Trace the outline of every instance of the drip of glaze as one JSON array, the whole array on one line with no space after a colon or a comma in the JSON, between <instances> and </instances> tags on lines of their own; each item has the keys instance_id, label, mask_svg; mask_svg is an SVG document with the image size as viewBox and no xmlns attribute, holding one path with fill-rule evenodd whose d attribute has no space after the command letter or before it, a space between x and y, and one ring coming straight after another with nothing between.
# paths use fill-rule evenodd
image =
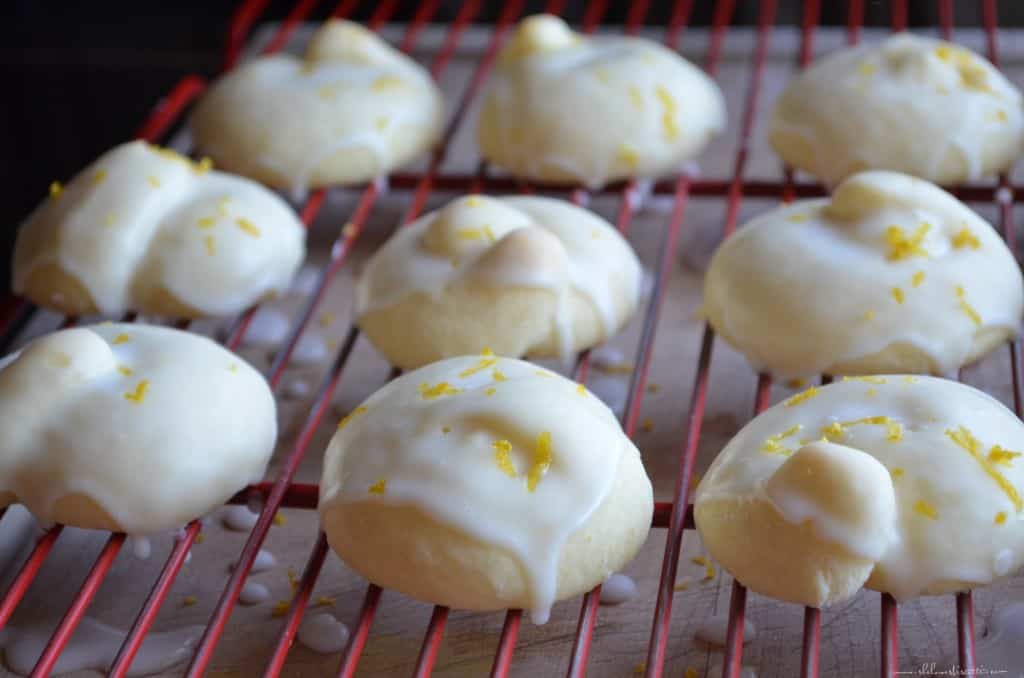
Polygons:
<instances>
[{"instance_id":1,"label":"drip of glaze","mask_svg":"<svg viewBox=\"0 0 1024 678\"><path fill-rule=\"evenodd\" d=\"M309 615L302 621L297 634L298 641L306 647L320 654L331 654L339 652L345 647L349 638L349 629L330 613L322 612Z\"/></svg>"},{"instance_id":2,"label":"drip of glaze","mask_svg":"<svg viewBox=\"0 0 1024 678\"><path fill-rule=\"evenodd\" d=\"M318 267L310 265L305 265L297 274L292 283L291 292L300 297L307 297L314 293L319 282L320 274Z\"/></svg>"},{"instance_id":3,"label":"drip of glaze","mask_svg":"<svg viewBox=\"0 0 1024 678\"><path fill-rule=\"evenodd\" d=\"M995 612L990 621L986 636L977 643L976 649L978 666L983 666L993 674L1003 671L1008 672L1009 678L1017 678L1024 673L1012 674L1013 670L1020 671L1020 667L1024 667L1024 602L1014 602Z\"/></svg>"},{"instance_id":4,"label":"drip of glaze","mask_svg":"<svg viewBox=\"0 0 1024 678\"><path fill-rule=\"evenodd\" d=\"M282 394L285 399L294 400L302 400L308 397L311 391L310 383L306 380L301 378L296 378L286 382Z\"/></svg>"},{"instance_id":5,"label":"drip of glaze","mask_svg":"<svg viewBox=\"0 0 1024 678\"><path fill-rule=\"evenodd\" d=\"M637 586L634 580L629 576L619 573L612 573L603 584L600 595L600 603L603 605L619 605L635 597L637 592Z\"/></svg>"},{"instance_id":6,"label":"drip of glaze","mask_svg":"<svg viewBox=\"0 0 1024 678\"><path fill-rule=\"evenodd\" d=\"M53 675L89 669L103 671L108 670L127 633L85 616L81 621L52 671ZM129 671L128 676L142 676L164 671L189 657L203 631L202 626L192 626L166 632L150 632L146 637ZM5 663L12 672L25 676L30 673L52 634L51 623L23 627L7 627L0 634L0 648L4 649Z\"/></svg>"},{"instance_id":7,"label":"drip of glaze","mask_svg":"<svg viewBox=\"0 0 1024 678\"><path fill-rule=\"evenodd\" d=\"M729 617L727 613L721 613L705 618L694 634L697 639L710 645L722 647L726 646L726 640ZM749 620L745 619L744 624L743 639L745 643L753 641L756 637L756 630L754 626Z\"/></svg>"},{"instance_id":8,"label":"drip of glaze","mask_svg":"<svg viewBox=\"0 0 1024 678\"><path fill-rule=\"evenodd\" d=\"M323 362L328 356L329 352L326 341L322 335L314 331L307 330L300 338L295 347L291 357L292 363L297 365L308 364L313 364Z\"/></svg>"},{"instance_id":9,"label":"drip of glaze","mask_svg":"<svg viewBox=\"0 0 1024 678\"><path fill-rule=\"evenodd\" d=\"M280 344L287 338L290 327L289 319L283 312L274 309L260 308L254 315L246 332L244 340L247 345L263 346Z\"/></svg>"},{"instance_id":10,"label":"drip of glaze","mask_svg":"<svg viewBox=\"0 0 1024 678\"><path fill-rule=\"evenodd\" d=\"M221 515L221 521L224 527L229 530L239 532L248 532L252 530L258 519L258 514L251 511L249 507L244 505L232 505L225 508Z\"/></svg>"},{"instance_id":11,"label":"drip of glaze","mask_svg":"<svg viewBox=\"0 0 1024 678\"><path fill-rule=\"evenodd\" d=\"M276 558L268 551L261 549L258 552L250 571L253 573L260 573L271 569L277 565ZM236 563L233 562L229 565L229 569L234 570Z\"/></svg>"},{"instance_id":12,"label":"drip of glaze","mask_svg":"<svg viewBox=\"0 0 1024 678\"><path fill-rule=\"evenodd\" d=\"M260 604L266 601L270 598L270 591L265 585L255 582L246 582L243 587L239 595L239 602L243 605L249 606Z\"/></svg>"},{"instance_id":13,"label":"drip of glaze","mask_svg":"<svg viewBox=\"0 0 1024 678\"><path fill-rule=\"evenodd\" d=\"M128 537L129 544L133 554L137 558L141 560L147 559L150 557L152 548L151 543L148 537L135 535Z\"/></svg>"}]
</instances>

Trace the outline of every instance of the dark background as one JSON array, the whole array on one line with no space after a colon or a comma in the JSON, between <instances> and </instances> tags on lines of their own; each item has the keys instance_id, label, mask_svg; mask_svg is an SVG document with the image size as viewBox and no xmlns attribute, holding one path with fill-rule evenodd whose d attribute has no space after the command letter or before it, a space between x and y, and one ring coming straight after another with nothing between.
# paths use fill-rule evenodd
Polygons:
<instances>
[{"instance_id":1,"label":"dark background","mask_svg":"<svg viewBox=\"0 0 1024 678\"><path fill-rule=\"evenodd\" d=\"M111 146L130 138L155 102L185 73L215 76L222 63L224 38L232 13L240 0L153 2L119 0L79 2L52 0L0 0L0 80L2 84L3 162L0 169L0 294L7 289L9 252L18 224L44 195L53 179L66 179ZM934 0L909 0L910 25L936 25L938 3ZM958 27L980 24L980 0L954 0ZM1019 25L1024 17L1024 0L1000 0L999 9L1001 25ZM890 2L865 0L866 25L889 25ZM823 24L844 24L847 7L845 1L821 0ZM779 0L778 24L790 25L800 21L800 0ZM758 0L738 0L733 22L746 25L756 20ZM666 23L672 2L653 0L646 22L650 24ZM691 25L708 24L715 3L711 0L696 0ZM261 20L282 19L295 2L271 0ZM622 23L630 3L611 0L605 23ZM460 3L445 0L435 20L450 21ZM569 0L567 18L578 22L585 2ZM501 2L489 2L477 21L493 21ZM325 0L319 3L312 19L327 17L336 2ZM408 18L418 2L400 2L396 19ZM377 3L363 0L354 18L365 18ZM528 11L539 11L543 2L527 2Z\"/></svg>"}]
</instances>

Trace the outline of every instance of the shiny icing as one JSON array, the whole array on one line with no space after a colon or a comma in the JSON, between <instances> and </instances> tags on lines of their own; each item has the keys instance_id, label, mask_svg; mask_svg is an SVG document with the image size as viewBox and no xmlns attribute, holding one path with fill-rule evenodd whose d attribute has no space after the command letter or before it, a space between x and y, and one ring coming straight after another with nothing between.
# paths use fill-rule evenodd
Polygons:
<instances>
[{"instance_id":1,"label":"shiny icing","mask_svg":"<svg viewBox=\"0 0 1024 678\"><path fill-rule=\"evenodd\" d=\"M39 266L56 265L83 285L101 314L118 315L130 310L149 312L145 301L160 288L202 315L236 314L269 294L284 292L305 255L305 230L292 209L275 194L247 179L211 170L208 162L194 163L179 154L136 141L113 148L44 201L30 216L19 230L14 259L14 290L22 293L27 279ZM45 306L49 299L34 299Z\"/></svg>"},{"instance_id":2,"label":"shiny icing","mask_svg":"<svg viewBox=\"0 0 1024 678\"><path fill-rule=\"evenodd\" d=\"M672 51L644 38L603 36L587 37L574 32L560 19L549 14L525 18L502 52L485 97L477 134L484 156L515 174L541 180L575 180L592 187L626 176L652 176L676 170L683 162L699 153L709 137L725 128L725 103L719 88L703 72Z\"/></svg>"},{"instance_id":3,"label":"shiny icing","mask_svg":"<svg viewBox=\"0 0 1024 678\"><path fill-rule=\"evenodd\" d=\"M1016 571L1024 561L1024 458L1024 426L1006 407L985 393L956 382L932 377L888 375L849 379L820 387L813 387L770 408L745 426L723 449L701 481L695 498L698 516L703 503L723 498L745 502L758 500L793 524L811 523L816 537L876 563L867 586L904 600L943 589L950 581L982 586ZM822 457L833 454L845 457L839 464Z\"/></svg>"},{"instance_id":4,"label":"shiny icing","mask_svg":"<svg viewBox=\"0 0 1024 678\"><path fill-rule=\"evenodd\" d=\"M442 360L390 382L342 420L325 456L320 492L321 516L334 504L369 502L415 506L443 525L451 526L478 540L506 550L518 560L529 586L533 619L544 623L555 597L561 547L609 495L623 456L639 454L609 409L580 386L559 375L526 362L486 355Z\"/></svg>"},{"instance_id":5,"label":"shiny icing","mask_svg":"<svg viewBox=\"0 0 1024 678\"><path fill-rule=\"evenodd\" d=\"M990 225L948 193L927 182L900 174L879 171L856 174L838 186L831 199L796 201L755 218L723 243L712 259L705 282L705 310L716 330L745 354L754 366L788 376L805 376L829 371L834 366L875 354L894 344L910 345L928 357L933 372L946 374L964 363L978 334L995 330L1015 335L1020 322L1024 295L1020 271L1011 253Z\"/></svg>"},{"instance_id":6,"label":"shiny icing","mask_svg":"<svg viewBox=\"0 0 1024 678\"><path fill-rule=\"evenodd\" d=\"M831 184L862 169L887 169L910 173L942 184L974 180L1009 166L1019 156L1024 134L1024 114L1020 92L987 61L963 47L939 40L900 32L877 44L864 44L836 51L795 76L781 95L770 124L769 138L783 158Z\"/></svg>"},{"instance_id":7,"label":"shiny icing","mask_svg":"<svg viewBox=\"0 0 1024 678\"><path fill-rule=\"evenodd\" d=\"M359 315L391 306L417 291L437 300L454 284L538 288L551 290L559 300L551 321L551 333L558 338L559 354L567 360L573 345L572 325L567 302L570 289L584 296L596 310L606 336L614 334L631 314L639 294L642 272L639 262L626 240L607 222L590 212L560 200L533 196L495 197L471 195L456 200L398 230L367 264L356 289L356 308ZM622 308L621 298L633 300L629 308Z\"/></svg>"},{"instance_id":8,"label":"shiny icing","mask_svg":"<svg viewBox=\"0 0 1024 678\"><path fill-rule=\"evenodd\" d=\"M198 105L191 122L199 149L240 172L298 192L327 183L363 181L385 173L424 151L438 137L443 121L443 104L440 92L425 69L356 23L331 19L315 33L302 59L285 53L259 57L233 70L214 83ZM372 171L356 177L350 169L319 172L324 161L343 152L358 150L368 152L374 161ZM398 142L401 135L410 135L410 140Z\"/></svg>"},{"instance_id":9,"label":"shiny icing","mask_svg":"<svg viewBox=\"0 0 1024 678\"><path fill-rule=\"evenodd\" d=\"M206 338L173 329L133 324L105 324L59 331L33 341L0 371L0 425L6 433L0 443L0 496L24 505L43 523L56 522L55 503L71 494L82 494L92 499L125 533L140 535L176 528L222 504L238 490L261 479L276 440L275 402L263 377L241 359Z\"/></svg>"}]
</instances>

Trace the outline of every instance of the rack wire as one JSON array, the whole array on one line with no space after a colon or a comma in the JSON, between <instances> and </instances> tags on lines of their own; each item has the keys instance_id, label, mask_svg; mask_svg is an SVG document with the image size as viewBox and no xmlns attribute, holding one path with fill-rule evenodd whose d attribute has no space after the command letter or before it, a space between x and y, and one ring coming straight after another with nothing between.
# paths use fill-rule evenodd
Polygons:
<instances>
[{"instance_id":1,"label":"rack wire","mask_svg":"<svg viewBox=\"0 0 1024 678\"><path fill-rule=\"evenodd\" d=\"M770 198L786 201L825 193L819 184L797 182L787 168L781 182L747 180L745 173L753 126L759 107L764 68L776 18L777 0L761 0L746 92L731 176L725 179L698 179L685 174L653 184L653 194L672 196L672 206L662 237L653 288L644 315L622 422L627 435L634 434L648 376L654 340L691 195L725 199L722 238L734 232L744 198ZM259 499L263 506L210 618L185 675L203 676L224 632L243 585L279 508L316 508L317 486L293 482L295 473L323 419L360 334L352 324L318 389L299 433L275 481L249 487L232 499L233 504ZM672 501L656 503L652 526L665 530L665 544L644 669L647 678L658 678L664 674L673 603L673 588L685 531L693 528L690 488L705 410L715 338L707 324L702 332ZM432 192L506 191L567 193L578 205L587 203L589 193L574 187L532 187L510 178L490 176L483 162L469 175L440 173L452 141L487 77L511 26L524 12L524 0L505 2L485 48L423 173L392 175L389 186L411 194L403 224L419 216ZM365 185L344 228L338 231L327 262L288 335L271 362L267 380L276 393L298 343L323 300L328 285L347 260L381 194L380 182ZM195 520L182 531L111 665L110 676L125 677L203 526ZM125 542L125 534L111 534L30 675L49 675ZM323 533L318 534L265 667L265 676L280 675L329 550ZM179 81L137 131L136 138L157 142L174 127L207 84L202 78L191 74ZM63 527L57 524L41 537L0 599L0 630L8 622L59 538ZM337 668L337 676L353 676L370 633L383 590L370 583ZM582 598L567 676L585 675L598 613L599 586ZM723 678L740 677L747 591L735 580L731 592ZM1000 230L1014 251L1013 188L1004 174L996 187L967 186L956 189L961 199L997 204ZM898 605L890 595L880 594L879 675L890 678L898 672ZM269 0L245 0L235 12L226 39L225 69L235 66ZM443 75L464 33L481 11L482 0L463 2L429 68L434 79ZM972 596L969 591L954 595L959 665L967 673L976 670ZM434 606L413 671L416 677L431 675L444 634L450 610ZM703 67L714 78L735 8L735 0L720 0L715 7ZM12 296L0 305L0 350L11 348L36 311L27 301ZM809 607L804 610L801 677L818 676L823 611ZM522 610L507 611L489 675L509 676L521 623ZM316 0L298 0L262 51L279 51L317 7ZM811 62L821 0L803 0L797 63L801 68ZM436 16L441 0L424 0L407 26L398 47L407 53L415 47L424 27ZM693 0L675 0L664 37L665 46L677 51L691 17ZM987 58L999 67L997 0L981 1ZM604 188L618 200L616 227L625 235L631 228L634 180ZM1023 414L1020 341L1009 342L1015 414ZM864 0L848 0L847 43L859 42L864 21ZM241 345L256 308L235 319L224 343L232 351ZM953 0L937 0L940 33L947 39L954 39ZM591 32L600 26L608 0L594 0L587 5L581 30ZM649 1L632 2L623 30L634 35L643 27ZM323 207L326 189L313 192L299 208L307 228ZM377 2L367 27L378 31L395 13L397 0ZM760 373L754 396L754 415L768 407L772 378ZM891 29L902 30L907 26L907 0L892 0ZM343 18L356 11L359 0L342 0L330 15ZM584 384L588 378L589 355L582 354L573 375ZM549 0L545 11L562 14L565 0ZM68 316L60 326L73 326L78 320Z\"/></svg>"}]
</instances>

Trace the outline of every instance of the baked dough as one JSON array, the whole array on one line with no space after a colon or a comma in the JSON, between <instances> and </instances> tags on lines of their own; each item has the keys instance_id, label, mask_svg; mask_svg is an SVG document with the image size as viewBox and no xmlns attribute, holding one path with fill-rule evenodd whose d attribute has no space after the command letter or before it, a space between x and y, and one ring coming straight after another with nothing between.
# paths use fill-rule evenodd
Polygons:
<instances>
[{"instance_id":1,"label":"baked dough","mask_svg":"<svg viewBox=\"0 0 1024 678\"><path fill-rule=\"evenodd\" d=\"M286 289L305 255L305 230L292 209L281 198L250 180L210 170L209 160L196 163L172 151L133 141L114 148L76 176L65 188L53 183L49 198L30 215L19 231L14 251L13 288L39 305L72 315L94 314L119 315L131 310L160 316L191 317L235 314Z\"/></svg>"},{"instance_id":2,"label":"baked dough","mask_svg":"<svg viewBox=\"0 0 1024 678\"><path fill-rule=\"evenodd\" d=\"M256 58L219 78L199 101L189 122L198 148L224 167L267 184L300 193L309 188L360 182L384 175L423 154L440 136L444 115L442 95L425 69L356 23L331 19L314 35L303 58L281 54Z\"/></svg>"},{"instance_id":3,"label":"baked dough","mask_svg":"<svg viewBox=\"0 0 1024 678\"><path fill-rule=\"evenodd\" d=\"M1020 155L1024 141L1024 118L1020 91L984 59L959 45L900 32L877 44L866 44L839 50L795 76L779 98L769 128L769 141L785 162L833 185L852 173L870 169L885 169L908 173L941 184L955 184L991 175L1010 167Z\"/></svg>"},{"instance_id":4,"label":"baked dough","mask_svg":"<svg viewBox=\"0 0 1024 678\"><path fill-rule=\"evenodd\" d=\"M984 585L1015 572L1024 562L1024 528L1021 491L1024 486L1024 425L997 400L971 387L939 378L891 375L853 378L802 392L762 413L741 430L718 456L696 490L695 523L709 552L743 584L766 596L817 607L849 598L863 586L890 593L902 602L920 595L937 595Z\"/></svg>"},{"instance_id":5,"label":"baked dough","mask_svg":"<svg viewBox=\"0 0 1024 678\"><path fill-rule=\"evenodd\" d=\"M705 311L715 331L746 355L756 370L770 370L780 376L898 372L946 374L976 359L1018 332L1022 311L1022 278L1012 254L990 225L944 190L922 180L890 172L875 171L854 175L838 186L832 198L800 201L774 209L750 222L722 244L711 260L704 288Z\"/></svg>"},{"instance_id":6,"label":"baked dough","mask_svg":"<svg viewBox=\"0 0 1024 678\"><path fill-rule=\"evenodd\" d=\"M652 490L637 449L623 433L614 415L599 399L575 383L533 364L487 354L440 361L390 382L343 419L326 452L319 504L321 523L331 546L352 569L379 585L432 603L473 610L529 609L535 621L543 624L553 603L591 589L635 557L649 530L653 507Z\"/></svg>"},{"instance_id":7,"label":"baked dough","mask_svg":"<svg viewBox=\"0 0 1024 678\"><path fill-rule=\"evenodd\" d=\"M243 360L204 337L168 328L141 324L108 324L63 330L41 337L0 364L0 504L23 503L40 521L140 535L180 527L223 503L240 489L261 479L276 442L275 402L263 377Z\"/></svg>"},{"instance_id":8,"label":"baked dough","mask_svg":"<svg viewBox=\"0 0 1024 678\"><path fill-rule=\"evenodd\" d=\"M410 369L447 357L476 353L488 346L499 355L570 358L575 351L596 345L619 330L636 309L643 270L628 243L607 222L592 213L564 201L539 197L489 197L473 195L463 197L399 230L370 260L357 285L358 325L393 365Z\"/></svg>"},{"instance_id":9,"label":"baked dough","mask_svg":"<svg viewBox=\"0 0 1024 678\"><path fill-rule=\"evenodd\" d=\"M635 37L585 37L572 31L561 19L547 14L524 18L501 55L482 105L478 126L478 142L484 157L517 176L533 180L553 182L579 182L594 188L615 180L634 176L649 177L677 171L683 162L697 155L712 135L725 129L725 100L714 81L676 53L649 40Z\"/></svg>"}]
</instances>

